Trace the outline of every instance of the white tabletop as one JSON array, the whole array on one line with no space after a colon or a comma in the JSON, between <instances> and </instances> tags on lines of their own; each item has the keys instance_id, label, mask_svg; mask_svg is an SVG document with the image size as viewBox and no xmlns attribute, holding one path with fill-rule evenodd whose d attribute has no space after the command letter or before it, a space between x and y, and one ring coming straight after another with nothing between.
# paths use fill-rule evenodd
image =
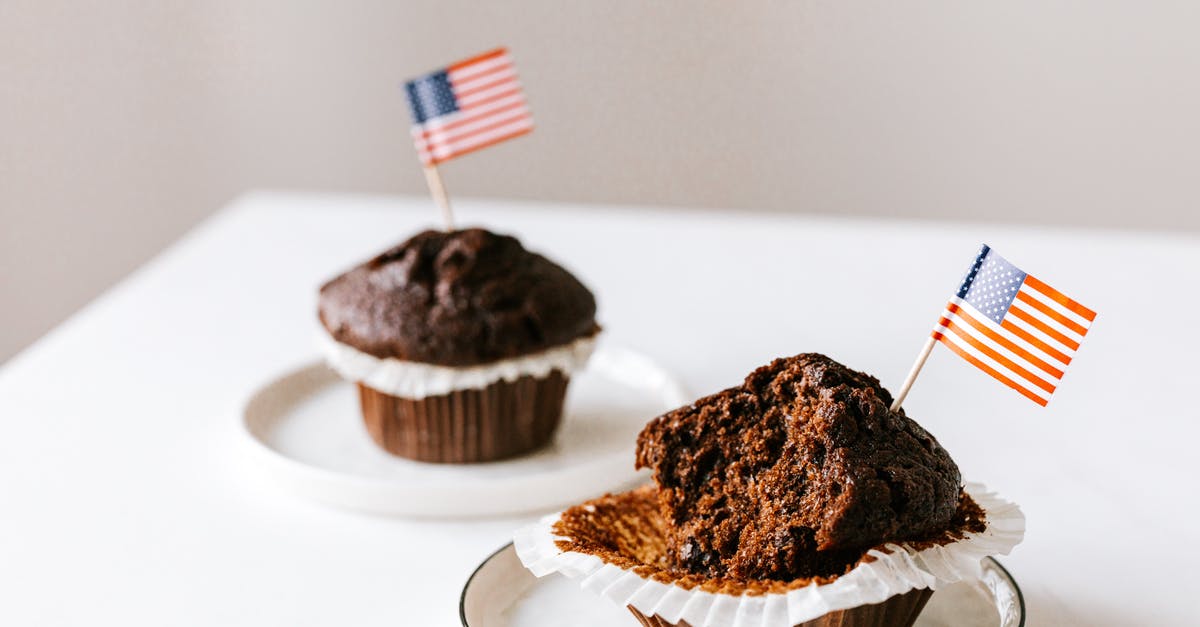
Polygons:
<instances>
[{"instance_id":1,"label":"white tabletop","mask_svg":"<svg viewBox=\"0 0 1200 627\"><path fill-rule=\"evenodd\" d=\"M1098 311L1100 315L1049 408L1040 408L938 347L906 404L907 411L940 439L969 477L1022 504L1028 519L1027 539L1005 562L1024 588L1032 625L1192 625L1200 617L1195 458L1200 419L1193 395L1200 335L1194 325L1200 241L1194 237L691 211L464 201L457 206L461 221L508 231L572 269L598 294L601 321L613 341L642 349L675 371L693 391L707 393L737 383L746 372L776 356L819 350L897 387L955 283L983 240L1014 262ZM527 519L416 522L333 510L283 493L257 473L236 444L238 404L255 386L288 367L314 358L315 290L323 280L435 219L429 200L290 194L252 194L221 212L0 370L0 625L401 625L453 627L462 583L474 567Z\"/></svg>"}]
</instances>

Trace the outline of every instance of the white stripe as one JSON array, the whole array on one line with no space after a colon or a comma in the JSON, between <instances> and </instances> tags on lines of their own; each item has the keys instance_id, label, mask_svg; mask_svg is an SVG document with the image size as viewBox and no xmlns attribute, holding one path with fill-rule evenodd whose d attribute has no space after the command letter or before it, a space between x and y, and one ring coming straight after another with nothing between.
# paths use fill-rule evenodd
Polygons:
<instances>
[{"instance_id":1,"label":"white stripe","mask_svg":"<svg viewBox=\"0 0 1200 627\"><path fill-rule=\"evenodd\" d=\"M945 309L942 316L956 323L963 333L978 341L1046 382L1054 385L1060 380L1058 376L1041 368L1034 363L1004 347L976 329L966 320L960 316ZM943 332L954 332L945 327L942 327ZM1010 336L1006 332L1005 337Z\"/></svg>"},{"instance_id":2,"label":"white stripe","mask_svg":"<svg viewBox=\"0 0 1200 627\"><path fill-rule=\"evenodd\" d=\"M1068 357L1073 357L1075 350L1070 347L1063 344L1056 339L1050 337L1040 330L1028 323L1019 319L1015 316L1006 316L1005 321L1031 334L1036 338L1062 353Z\"/></svg>"},{"instance_id":3,"label":"white stripe","mask_svg":"<svg viewBox=\"0 0 1200 627\"><path fill-rule=\"evenodd\" d=\"M1028 383L1025 379L976 349L968 343L949 330L942 330L942 336L955 345L1001 374L1020 387L1047 401L1051 394L1040 388Z\"/></svg>"},{"instance_id":4,"label":"white stripe","mask_svg":"<svg viewBox=\"0 0 1200 627\"><path fill-rule=\"evenodd\" d=\"M410 128L410 134L415 138L421 136L422 132L432 126L439 127L456 122L466 116L461 110L456 111L433 118L429 118L424 122L420 124L413 124Z\"/></svg>"},{"instance_id":5,"label":"white stripe","mask_svg":"<svg viewBox=\"0 0 1200 627\"><path fill-rule=\"evenodd\" d=\"M482 86L502 81L505 82L511 82L516 80L516 73L514 69L510 68L504 70L500 70L492 74L480 75L464 81L452 81L451 86L455 94L466 92Z\"/></svg>"},{"instance_id":6,"label":"white stripe","mask_svg":"<svg viewBox=\"0 0 1200 627\"><path fill-rule=\"evenodd\" d=\"M506 111L501 114L487 116L447 131L436 130L431 132L428 138L416 137L415 141L419 147L433 147L450 144L467 138L482 129L505 120L510 120L510 123L530 118L528 108L523 106L510 111Z\"/></svg>"},{"instance_id":7,"label":"white stripe","mask_svg":"<svg viewBox=\"0 0 1200 627\"><path fill-rule=\"evenodd\" d=\"M460 109L467 109L473 106L477 103L514 89L520 90L520 83L514 79L488 89L463 97L458 97L458 102Z\"/></svg>"},{"instance_id":8,"label":"white stripe","mask_svg":"<svg viewBox=\"0 0 1200 627\"><path fill-rule=\"evenodd\" d=\"M463 151L522 130L532 128L532 120L528 118L522 118L511 123L486 132L480 133L445 144L433 147L432 154L437 158L445 158Z\"/></svg>"},{"instance_id":9,"label":"white stripe","mask_svg":"<svg viewBox=\"0 0 1200 627\"><path fill-rule=\"evenodd\" d=\"M1019 291L1047 306L1057 313L1059 313L1086 329L1090 327L1090 323L1087 319L1050 298L1032 287L1023 284Z\"/></svg>"},{"instance_id":10,"label":"white stripe","mask_svg":"<svg viewBox=\"0 0 1200 627\"><path fill-rule=\"evenodd\" d=\"M512 64L512 60L508 53L482 61L475 62L448 72L448 76L453 80L465 80L480 73L486 72L500 66Z\"/></svg>"},{"instance_id":11,"label":"white stripe","mask_svg":"<svg viewBox=\"0 0 1200 627\"><path fill-rule=\"evenodd\" d=\"M485 133L481 133L453 143L435 147L431 154L436 158L443 159L488 142L521 130L532 128L532 120L526 117L511 124L506 125Z\"/></svg>"},{"instance_id":12,"label":"white stripe","mask_svg":"<svg viewBox=\"0 0 1200 627\"><path fill-rule=\"evenodd\" d=\"M965 310L976 320L996 334L1002 335L1029 352L1042 359L1050 365L1064 372L1069 365L1062 362L1033 344L1005 329L982 313L969 303L955 296L951 298L950 302L956 304Z\"/></svg>"},{"instance_id":13,"label":"white stripe","mask_svg":"<svg viewBox=\"0 0 1200 627\"><path fill-rule=\"evenodd\" d=\"M515 104L524 102L523 95L519 93L492 102L465 110L460 110L453 114L425 121L423 126L417 125L412 127L412 133L414 137L421 137L424 131L433 131L462 120L477 117L491 111Z\"/></svg>"},{"instance_id":14,"label":"white stripe","mask_svg":"<svg viewBox=\"0 0 1200 627\"><path fill-rule=\"evenodd\" d=\"M1014 300L1010 306L1010 312L1014 309L1019 310L1045 325L1051 329L1056 331L1077 342L1081 341L1083 336L1047 315L1039 311L1032 306Z\"/></svg>"}]
</instances>

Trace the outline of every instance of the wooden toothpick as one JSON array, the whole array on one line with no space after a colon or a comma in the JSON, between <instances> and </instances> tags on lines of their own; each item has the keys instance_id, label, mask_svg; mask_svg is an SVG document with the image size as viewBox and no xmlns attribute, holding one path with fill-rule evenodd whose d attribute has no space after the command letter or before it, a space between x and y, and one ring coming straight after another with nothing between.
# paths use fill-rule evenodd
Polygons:
<instances>
[{"instance_id":1,"label":"wooden toothpick","mask_svg":"<svg viewBox=\"0 0 1200 627\"><path fill-rule=\"evenodd\" d=\"M455 228L454 216L446 190L436 165L435 164L425 165L424 170L428 186L433 197L441 209L446 231L453 231Z\"/></svg>"},{"instance_id":2,"label":"wooden toothpick","mask_svg":"<svg viewBox=\"0 0 1200 627\"><path fill-rule=\"evenodd\" d=\"M908 393L935 345L936 340L931 335L927 340L924 346L913 365L895 399L890 408L891 411L896 411L900 408Z\"/></svg>"}]
</instances>

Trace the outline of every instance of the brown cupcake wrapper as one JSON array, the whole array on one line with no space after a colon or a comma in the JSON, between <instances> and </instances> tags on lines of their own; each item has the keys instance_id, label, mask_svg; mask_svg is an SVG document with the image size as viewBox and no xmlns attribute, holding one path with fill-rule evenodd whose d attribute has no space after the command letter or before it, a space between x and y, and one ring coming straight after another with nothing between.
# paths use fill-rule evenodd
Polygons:
<instances>
[{"instance_id":1,"label":"brown cupcake wrapper","mask_svg":"<svg viewBox=\"0 0 1200 627\"><path fill-rule=\"evenodd\" d=\"M917 589L890 598L880 603L834 611L814 619L795 625L794 627L911 627L933 594L932 589ZM691 627L686 621L670 622L656 615L647 616L631 606L627 607L643 627Z\"/></svg>"},{"instance_id":2,"label":"brown cupcake wrapper","mask_svg":"<svg viewBox=\"0 0 1200 627\"><path fill-rule=\"evenodd\" d=\"M378 445L394 455L424 462L445 463L470 463L500 460L532 451L550 443L560 422L569 377L559 370L553 370L545 377L524 376L512 381L499 381L481 389L468 389L417 399L392 396L358 383L363 418L368 432Z\"/></svg>"}]
</instances>

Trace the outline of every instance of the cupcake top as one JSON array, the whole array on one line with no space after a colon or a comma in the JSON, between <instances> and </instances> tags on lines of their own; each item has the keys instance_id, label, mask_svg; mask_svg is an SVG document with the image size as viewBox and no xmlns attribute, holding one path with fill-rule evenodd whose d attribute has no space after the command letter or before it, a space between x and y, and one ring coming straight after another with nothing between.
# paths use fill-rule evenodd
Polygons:
<instances>
[{"instance_id":1,"label":"cupcake top","mask_svg":"<svg viewBox=\"0 0 1200 627\"><path fill-rule=\"evenodd\" d=\"M525 249L515 238L476 228L449 232L427 230L322 285L319 298L319 318L332 339L371 356L446 366L473 366L540 352L596 333L600 329L595 321L596 304L592 293L566 270L542 256Z\"/></svg>"},{"instance_id":2,"label":"cupcake top","mask_svg":"<svg viewBox=\"0 0 1200 627\"><path fill-rule=\"evenodd\" d=\"M937 440L901 411L890 412L891 397L875 378L848 368L821 354L803 354L775 361L751 373L741 385L701 399L650 421L638 438L637 466L652 469L666 530L666 562L674 569L707 577L743 580L790 580L841 574L869 548L885 543L931 538L951 527L963 497L960 470Z\"/></svg>"}]
</instances>

